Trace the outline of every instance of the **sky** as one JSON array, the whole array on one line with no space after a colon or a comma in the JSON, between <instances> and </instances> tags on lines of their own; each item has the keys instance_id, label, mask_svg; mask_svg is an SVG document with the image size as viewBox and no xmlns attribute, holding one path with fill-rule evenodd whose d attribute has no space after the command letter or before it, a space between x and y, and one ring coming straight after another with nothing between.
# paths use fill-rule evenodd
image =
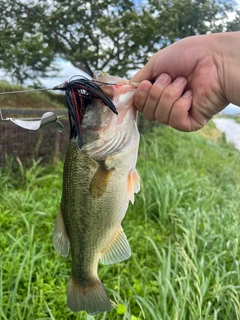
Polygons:
<instances>
[{"instance_id":1,"label":"sky","mask_svg":"<svg viewBox=\"0 0 240 320\"><path fill-rule=\"evenodd\" d=\"M58 74L58 76L50 78L40 78L40 80L44 87L49 88L53 87L62 83L67 80L76 75L82 75L88 77L89 77L86 73L77 68L73 66L71 62L67 61L65 61L61 59L58 65L60 69L60 71Z\"/></svg>"}]
</instances>

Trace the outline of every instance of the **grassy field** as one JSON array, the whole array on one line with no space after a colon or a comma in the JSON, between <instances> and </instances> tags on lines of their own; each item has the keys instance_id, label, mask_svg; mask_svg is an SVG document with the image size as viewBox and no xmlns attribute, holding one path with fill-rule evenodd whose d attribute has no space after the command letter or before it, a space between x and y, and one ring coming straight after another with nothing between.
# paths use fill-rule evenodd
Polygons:
<instances>
[{"instance_id":1,"label":"grassy field","mask_svg":"<svg viewBox=\"0 0 240 320\"><path fill-rule=\"evenodd\" d=\"M47 109L51 110L55 109L64 108L65 103L64 96L65 95L59 94L59 91L55 91L49 90L51 91L41 91L27 92L15 94L1 95L0 98L0 108L8 108L29 109L27 108L36 109ZM16 85L9 84L8 82L0 80L0 92L9 92L23 90L34 89L32 88L28 88Z\"/></svg>"},{"instance_id":2,"label":"grassy field","mask_svg":"<svg viewBox=\"0 0 240 320\"><path fill-rule=\"evenodd\" d=\"M99 266L99 275L105 286L114 306L111 312L91 317L84 312L76 314L69 311L66 305L66 291L71 263L70 258L64 259L54 252L51 241L54 221L58 209L61 193L61 184L62 162L54 169L44 168L35 161L30 169L26 169L19 163L17 171L12 172L11 167L1 169L0 192L0 320L31 319L38 320L48 319L105 320L144 320L184 320L240 319L240 232L239 228L240 220L239 210L240 198L240 160L239 153L229 146L211 124L201 133L180 133L166 127L160 126L142 136L139 154L138 169L142 182L141 191L136 197L135 206L130 206L123 225L132 249L132 256L128 261L109 266Z\"/></svg>"}]
</instances>

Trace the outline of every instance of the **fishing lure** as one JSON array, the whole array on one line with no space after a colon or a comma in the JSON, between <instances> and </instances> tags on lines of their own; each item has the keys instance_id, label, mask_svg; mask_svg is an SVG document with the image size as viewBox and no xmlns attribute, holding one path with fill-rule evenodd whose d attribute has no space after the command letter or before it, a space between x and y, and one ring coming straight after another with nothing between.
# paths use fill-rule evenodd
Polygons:
<instances>
[{"instance_id":1,"label":"fishing lure","mask_svg":"<svg viewBox=\"0 0 240 320\"><path fill-rule=\"evenodd\" d=\"M57 119L59 119L65 116L64 115L60 116L58 116L53 112L47 112L42 115L42 117L32 118L3 118L2 112L0 108L0 117L2 121L10 121L20 127L26 129L35 131L40 129L41 128L51 124L56 123L60 132L64 131L63 130L63 124Z\"/></svg>"},{"instance_id":2,"label":"fishing lure","mask_svg":"<svg viewBox=\"0 0 240 320\"><path fill-rule=\"evenodd\" d=\"M113 103L106 93L101 89L101 85L109 85L109 83L100 82L95 80L91 80L84 77L74 80L67 81L58 86L54 87L53 90L60 90L65 91L65 98L68 111L69 115L70 127L70 139L78 137L78 145L81 149L83 142L82 137L82 133L81 124L83 115L87 108L92 102L93 99L99 99L116 114L118 114L116 109Z\"/></svg>"},{"instance_id":3,"label":"fishing lure","mask_svg":"<svg viewBox=\"0 0 240 320\"><path fill-rule=\"evenodd\" d=\"M82 129L81 124L83 115L87 108L92 102L93 99L98 99L104 103L108 107L117 115L117 111L112 101L107 95L101 88L102 85L110 85L110 83L99 82L99 81L92 79L88 79L82 76L74 80L66 81L59 85L52 88L44 89L33 89L0 93L0 95L11 94L43 90L58 90L65 91L65 97L66 105L68 110L70 125L70 139L78 137L78 145L80 149L83 143L82 136ZM59 126L59 131L63 131L63 125L58 119L64 116L58 116L53 112L47 112L43 114L41 118L19 118L21 119L13 118L3 118L0 108L0 114L1 120L6 121L10 121L21 127L25 129L32 130L38 130L43 127L51 124L55 123Z\"/></svg>"}]
</instances>

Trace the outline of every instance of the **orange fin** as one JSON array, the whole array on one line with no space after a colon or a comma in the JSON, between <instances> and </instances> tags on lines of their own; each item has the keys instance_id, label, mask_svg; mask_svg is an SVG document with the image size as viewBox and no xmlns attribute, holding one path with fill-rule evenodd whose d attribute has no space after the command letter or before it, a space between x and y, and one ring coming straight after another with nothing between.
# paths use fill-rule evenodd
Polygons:
<instances>
[{"instance_id":1,"label":"orange fin","mask_svg":"<svg viewBox=\"0 0 240 320\"><path fill-rule=\"evenodd\" d=\"M133 204L134 202L134 193L138 193L140 189L140 178L136 169L132 169L134 170L131 170L128 176L128 180L127 189L129 197L129 199Z\"/></svg>"},{"instance_id":2,"label":"orange fin","mask_svg":"<svg viewBox=\"0 0 240 320\"><path fill-rule=\"evenodd\" d=\"M90 282L88 286L82 286L70 276L67 295L67 303L70 310L74 312L77 312L85 310L88 314L92 315L103 312L110 311L111 309L111 303L108 297L104 287L100 280L98 278L94 279Z\"/></svg>"},{"instance_id":3,"label":"orange fin","mask_svg":"<svg viewBox=\"0 0 240 320\"><path fill-rule=\"evenodd\" d=\"M98 168L95 173L93 177L89 187L89 191L90 195L96 198L101 196L105 193L108 183L110 177L112 172L115 169L107 169L104 162L99 162L99 164Z\"/></svg>"},{"instance_id":4,"label":"orange fin","mask_svg":"<svg viewBox=\"0 0 240 320\"><path fill-rule=\"evenodd\" d=\"M61 208L59 208L59 209L55 223L54 231L53 236L53 245L55 249L61 256L66 257L68 256L69 251L70 247L70 243L65 227L64 221L62 215Z\"/></svg>"},{"instance_id":5,"label":"orange fin","mask_svg":"<svg viewBox=\"0 0 240 320\"><path fill-rule=\"evenodd\" d=\"M123 230L121 225L120 225L114 236L114 237L108 246L102 253L100 260L101 263L106 265L111 264L117 263L124 260L128 259L131 255L131 250L126 236Z\"/></svg>"}]
</instances>

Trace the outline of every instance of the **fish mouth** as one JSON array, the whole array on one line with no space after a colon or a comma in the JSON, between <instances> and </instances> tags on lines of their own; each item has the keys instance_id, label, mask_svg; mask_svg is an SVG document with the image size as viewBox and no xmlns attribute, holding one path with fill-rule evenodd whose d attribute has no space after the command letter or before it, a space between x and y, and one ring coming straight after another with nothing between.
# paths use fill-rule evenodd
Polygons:
<instances>
[{"instance_id":1,"label":"fish mouth","mask_svg":"<svg viewBox=\"0 0 240 320\"><path fill-rule=\"evenodd\" d=\"M113 84L101 82L96 80L93 80L83 77L65 82L63 86L53 88L56 89L65 91L65 97L66 105L68 110L70 125L70 139L78 138L78 147L81 149L83 145L82 132L82 119L85 112L94 99L98 99L112 111L116 114L118 114L115 106L107 94L107 93L102 90L101 86L111 85Z\"/></svg>"}]
</instances>

